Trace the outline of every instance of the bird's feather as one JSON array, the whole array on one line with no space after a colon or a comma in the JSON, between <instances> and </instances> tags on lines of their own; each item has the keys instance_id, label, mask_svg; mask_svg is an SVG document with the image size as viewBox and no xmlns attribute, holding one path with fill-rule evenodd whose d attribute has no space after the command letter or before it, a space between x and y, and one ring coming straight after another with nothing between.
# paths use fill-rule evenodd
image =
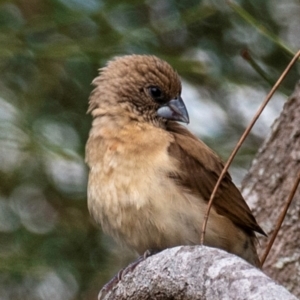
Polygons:
<instances>
[{"instance_id":1,"label":"bird's feather","mask_svg":"<svg viewBox=\"0 0 300 300\"><path fill-rule=\"evenodd\" d=\"M179 162L181 172L173 178L179 184L188 189L191 193L199 195L206 201L208 201L215 185L223 168L223 164L219 157L214 152L182 126L175 122L168 122L166 129L174 136L174 140L169 147L169 154ZM257 223L243 197L232 181L229 173L226 173L217 192L213 203L215 208L218 213L228 218L234 223L250 233L254 231L265 234L261 228Z\"/></svg>"}]
</instances>

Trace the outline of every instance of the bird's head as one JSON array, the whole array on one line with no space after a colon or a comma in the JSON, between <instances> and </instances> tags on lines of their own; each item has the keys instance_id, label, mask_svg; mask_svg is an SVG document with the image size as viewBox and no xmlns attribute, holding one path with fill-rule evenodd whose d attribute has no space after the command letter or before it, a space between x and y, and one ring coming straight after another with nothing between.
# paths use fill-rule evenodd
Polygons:
<instances>
[{"instance_id":1,"label":"bird's head","mask_svg":"<svg viewBox=\"0 0 300 300\"><path fill-rule=\"evenodd\" d=\"M102 68L99 76L92 82L96 87L91 95L89 103L89 111L95 117L108 114L112 116L121 115L128 117L135 120L159 123L168 120L179 121L189 123L188 113L181 97L181 84L180 79L177 73L168 63L154 56L142 55L127 55L129 56L118 57L109 62L106 67Z\"/></svg>"}]
</instances>

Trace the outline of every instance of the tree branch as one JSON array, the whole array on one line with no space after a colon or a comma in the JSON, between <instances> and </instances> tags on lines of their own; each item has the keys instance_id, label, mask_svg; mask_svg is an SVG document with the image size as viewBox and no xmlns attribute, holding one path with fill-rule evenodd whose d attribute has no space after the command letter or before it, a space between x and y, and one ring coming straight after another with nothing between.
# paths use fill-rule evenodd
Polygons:
<instances>
[{"instance_id":1,"label":"tree branch","mask_svg":"<svg viewBox=\"0 0 300 300\"><path fill-rule=\"evenodd\" d=\"M115 299L116 300L125 299L129 300L160 299L202 300L231 299L260 299L271 300L275 299L296 300L297 298L291 294L284 288L273 281L262 272L242 259L219 249L202 246L183 246L165 250L148 258L139 264L133 272L129 272L117 285L118 286L106 295L105 300Z\"/></svg>"},{"instance_id":2,"label":"tree branch","mask_svg":"<svg viewBox=\"0 0 300 300\"><path fill-rule=\"evenodd\" d=\"M282 112L280 116L274 123L270 134L258 152L247 175L244 180L243 194L246 200L252 209L259 223L269 236L271 236L290 192L300 171L300 81L299 81L292 95L285 104ZM263 269L269 276L283 285L295 295L300 297L300 198L300 188L298 188L295 195L276 240L264 265ZM259 236L260 243L259 252L263 253L267 247L268 239Z\"/></svg>"}]
</instances>

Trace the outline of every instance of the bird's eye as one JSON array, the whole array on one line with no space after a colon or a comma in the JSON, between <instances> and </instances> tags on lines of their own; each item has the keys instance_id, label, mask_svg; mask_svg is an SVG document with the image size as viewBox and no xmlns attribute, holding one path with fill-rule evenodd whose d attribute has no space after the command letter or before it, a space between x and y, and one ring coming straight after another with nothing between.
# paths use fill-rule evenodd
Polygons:
<instances>
[{"instance_id":1,"label":"bird's eye","mask_svg":"<svg viewBox=\"0 0 300 300\"><path fill-rule=\"evenodd\" d=\"M148 89L151 96L154 100L158 100L159 101L163 99L163 94L160 88L156 86L150 86Z\"/></svg>"}]
</instances>

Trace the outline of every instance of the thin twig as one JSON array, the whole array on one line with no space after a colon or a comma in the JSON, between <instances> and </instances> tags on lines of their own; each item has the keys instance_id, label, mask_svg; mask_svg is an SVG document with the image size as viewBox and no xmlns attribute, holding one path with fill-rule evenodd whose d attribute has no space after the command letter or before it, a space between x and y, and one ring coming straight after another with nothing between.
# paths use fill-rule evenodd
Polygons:
<instances>
[{"instance_id":1,"label":"thin twig","mask_svg":"<svg viewBox=\"0 0 300 300\"><path fill-rule=\"evenodd\" d=\"M250 123L243 134L232 152L221 173L216 184L210 197L202 226L201 236L200 243L203 244L209 215L212 205L214 199L217 191L223 178L227 171L237 152L246 138L262 112L273 95L278 87L281 83L297 60L300 56L300 49L295 55L287 67L277 81L263 102Z\"/></svg>"},{"instance_id":2,"label":"thin twig","mask_svg":"<svg viewBox=\"0 0 300 300\"><path fill-rule=\"evenodd\" d=\"M261 259L261 269L270 251L277 236L285 217L289 207L292 201L297 189L300 182L300 171L293 185L292 189L289 195L284 208L280 216L279 217L275 228L273 234Z\"/></svg>"},{"instance_id":3,"label":"thin twig","mask_svg":"<svg viewBox=\"0 0 300 300\"><path fill-rule=\"evenodd\" d=\"M247 22L257 29L258 32L263 35L286 51L291 57L294 53L293 49L289 49L285 42L279 38L279 36L274 33L266 28L262 23L257 20L248 12L244 9L238 4L233 1L227 1L227 4L242 18Z\"/></svg>"},{"instance_id":4,"label":"thin twig","mask_svg":"<svg viewBox=\"0 0 300 300\"><path fill-rule=\"evenodd\" d=\"M269 83L272 88L274 81L272 77L273 75L271 76L265 72L261 66L259 66L259 65L252 56L250 52L247 48L246 48L242 50L241 53L242 58L246 60L255 71L265 80ZM290 91L289 91L285 88L282 86L278 88L281 92L287 96L290 94Z\"/></svg>"},{"instance_id":5,"label":"thin twig","mask_svg":"<svg viewBox=\"0 0 300 300\"><path fill-rule=\"evenodd\" d=\"M271 85L269 86L273 86L274 79L273 81L270 76L263 70L253 58L250 53L248 49L246 48L242 50L241 54L242 58L246 60L257 73L265 80Z\"/></svg>"}]
</instances>

